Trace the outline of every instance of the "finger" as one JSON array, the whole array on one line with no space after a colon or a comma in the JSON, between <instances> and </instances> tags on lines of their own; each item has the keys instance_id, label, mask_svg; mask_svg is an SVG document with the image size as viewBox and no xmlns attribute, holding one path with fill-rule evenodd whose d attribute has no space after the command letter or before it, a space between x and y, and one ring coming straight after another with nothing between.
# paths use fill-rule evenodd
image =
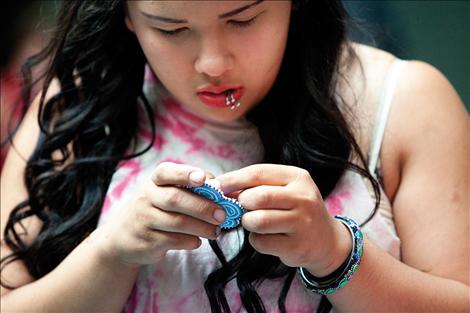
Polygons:
<instances>
[{"instance_id":1,"label":"finger","mask_svg":"<svg viewBox=\"0 0 470 313\"><path fill-rule=\"evenodd\" d=\"M146 240L148 242L152 242L155 250L161 250L159 249L168 250L193 250L199 248L202 242L201 239L197 236L190 235L179 233L168 232L152 230L149 230Z\"/></svg>"},{"instance_id":2,"label":"finger","mask_svg":"<svg viewBox=\"0 0 470 313\"><path fill-rule=\"evenodd\" d=\"M151 220L147 221L146 226L151 229L154 230L172 233L176 233L189 235L211 239L216 239L220 231L217 226L205 222L187 215L159 210L154 210Z\"/></svg>"},{"instance_id":3,"label":"finger","mask_svg":"<svg viewBox=\"0 0 470 313\"><path fill-rule=\"evenodd\" d=\"M239 195L242 191L236 191L232 192L224 195L227 197L231 198L238 199ZM219 188L220 190L220 187Z\"/></svg>"},{"instance_id":4,"label":"finger","mask_svg":"<svg viewBox=\"0 0 470 313\"><path fill-rule=\"evenodd\" d=\"M170 250L194 250L200 247L202 243L201 239L199 237L195 236L177 233L168 233L167 246L169 251Z\"/></svg>"},{"instance_id":5,"label":"finger","mask_svg":"<svg viewBox=\"0 0 470 313\"><path fill-rule=\"evenodd\" d=\"M226 194L235 191L241 190L260 185L286 185L297 176L299 172L304 170L292 166L273 164L256 164L241 169L226 173L215 178L221 182L221 190Z\"/></svg>"},{"instance_id":6,"label":"finger","mask_svg":"<svg viewBox=\"0 0 470 313\"><path fill-rule=\"evenodd\" d=\"M254 211L248 212L244 214L241 221L244 228L249 231L259 234L288 234L293 232L297 223L297 216L293 211L285 210L258 210Z\"/></svg>"},{"instance_id":7,"label":"finger","mask_svg":"<svg viewBox=\"0 0 470 313\"><path fill-rule=\"evenodd\" d=\"M182 185L195 186L202 185L206 179L206 173L199 168L192 166L183 164L179 164L171 162L161 162L156 168L152 174L151 179L155 185L159 186L172 185Z\"/></svg>"},{"instance_id":8,"label":"finger","mask_svg":"<svg viewBox=\"0 0 470 313\"><path fill-rule=\"evenodd\" d=\"M253 248L259 252L265 254L273 255L277 256L281 255L283 251L289 251L291 243L290 239L287 235L281 234L263 234L250 233L249 237L249 241Z\"/></svg>"},{"instance_id":9,"label":"finger","mask_svg":"<svg viewBox=\"0 0 470 313\"><path fill-rule=\"evenodd\" d=\"M285 186L275 186L261 185L244 190L239 193L237 199L240 204L247 210L268 209L272 208L277 209L289 209L295 207L303 196L294 192Z\"/></svg>"},{"instance_id":10,"label":"finger","mask_svg":"<svg viewBox=\"0 0 470 313\"><path fill-rule=\"evenodd\" d=\"M225 220L226 214L222 208L213 202L190 192L181 187L169 186L161 187L157 190L151 190L148 195L150 203L155 207L168 212L172 212L187 215L205 222L215 225L219 225Z\"/></svg>"}]
</instances>

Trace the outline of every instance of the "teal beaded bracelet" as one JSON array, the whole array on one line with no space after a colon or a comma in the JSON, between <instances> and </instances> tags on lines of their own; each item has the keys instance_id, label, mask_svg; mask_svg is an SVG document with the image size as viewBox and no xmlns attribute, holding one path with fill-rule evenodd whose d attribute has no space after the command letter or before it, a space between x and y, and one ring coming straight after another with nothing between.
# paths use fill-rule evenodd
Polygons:
<instances>
[{"instance_id":1,"label":"teal beaded bracelet","mask_svg":"<svg viewBox=\"0 0 470 313\"><path fill-rule=\"evenodd\" d=\"M334 217L342 222L349 230L353 241L353 247L347 261L343 262L344 269L339 269L337 270L340 274L336 277L331 278L326 281L315 281L313 276L300 266L297 271L305 287L309 290L316 293L324 295L331 294L346 285L358 268L363 254L363 234L358 224L350 218L338 215Z\"/></svg>"}]
</instances>

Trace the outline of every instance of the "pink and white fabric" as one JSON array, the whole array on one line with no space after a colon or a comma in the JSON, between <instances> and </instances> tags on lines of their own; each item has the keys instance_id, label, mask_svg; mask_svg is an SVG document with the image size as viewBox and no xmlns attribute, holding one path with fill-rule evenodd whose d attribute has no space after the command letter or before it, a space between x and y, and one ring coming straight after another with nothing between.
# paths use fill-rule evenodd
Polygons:
<instances>
[{"instance_id":1,"label":"pink and white fabric","mask_svg":"<svg viewBox=\"0 0 470 313\"><path fill-rule=\"evenodd\" d=\"M157 139L150 150L140 157L121 163L113 177L105 200L99 224L105 223L125 206L142 182L149 178L156 166L161 162L168 161L193 165L218 175L262 161L263 149L256 127L245 120L222 124L206 121L184 110L181 105L161 91L152 73L148 70L144 90L155 110L155 119L157 130ZM150 266L143 267L139 275L124 311L144 313L197 313L210 312L210 306L203 285L207 276L221 265L206 240L201 247L191 251L170 251L165 258ZM326 206L332 215L343 214L351 217L359 222L365 220L372 210L374 202L364 181L358 174L347 171L343 176L330 196L325 199ZM389 253L398 258L400 244L394 228L387 223L381 214L377 214L363 229L366 236ZM296 276L285 301L288 312L306 313L315 311L321 297L307 291ZM278 312L277 302L284 280L265 280L257 290L265 305L267 312ZM218 241L227 259L237 254L243 241L243 233L240 228L227 232L223 232ZM225 293L232 312L246 312L242 305L237 284L233 281L226 286ZM144 127L139 135L138 150L150 143L150 127ZM142 125L148 125L146 118L142 117Z\"/></svg>"}]
</instances>

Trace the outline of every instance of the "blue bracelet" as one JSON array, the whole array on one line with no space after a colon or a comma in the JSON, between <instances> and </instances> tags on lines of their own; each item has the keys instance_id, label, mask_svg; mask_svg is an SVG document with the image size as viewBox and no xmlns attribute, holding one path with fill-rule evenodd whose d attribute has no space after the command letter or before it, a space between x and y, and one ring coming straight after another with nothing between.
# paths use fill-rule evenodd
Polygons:
<instances>
[{"instance_id":1,"label":"blue bracelet","mask_svg":"<svg viewBox=\"0 0 470 313\"><path fill-rule=\"evenodd\" d=\"M232 198L226 197L221 190L209 184L205 183L201 186L191 187L185 186L186 189L207 199L214 202L220 206L224 209L226 213L226 217L224 222L220 226L221 229L229 229L237 227L240 223L241 217L245 211L238 201Z\"/></svg>"},{"instance_id":2,"label":"blue bracelet","mask_svg":"<svg viewBox=\"0 0 470 313\"><path fill-rule=\"evenodd\" d=\"M358 268L363 254L363 234L358 224L353 220L347 217L338 215L334 217L342 222L349 230L353 240L353 247L348 261L342 264L347 264L338 276L330 279L325 283L316 281L312 279L313 276L300 266L297 271L305 287L309 290L316 293L324 295L331 294L346 285Z\"/></svg>"}]
</instances>

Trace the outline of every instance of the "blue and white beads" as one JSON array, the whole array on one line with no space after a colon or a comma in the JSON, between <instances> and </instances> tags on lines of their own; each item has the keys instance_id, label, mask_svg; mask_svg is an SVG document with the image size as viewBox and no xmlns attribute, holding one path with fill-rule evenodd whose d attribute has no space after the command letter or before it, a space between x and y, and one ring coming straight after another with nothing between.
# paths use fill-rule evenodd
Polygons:
<instances>
[{"instance_id":1,"label":"blue and white beads","mask_svg":"<svg viewBox=\"0 0 470 313\"><path fill-rule=\"evenodd\" d=\"M240 223L241 218L245 210L240 204L237 200L225 196L221 190L205 182L202 186L190 187L185 186L188 190L209 200L212 201L220 206L224 209L226 213L226 217L224 222L220 225L221 229L229 229L237 227Z\"/></svg>"}]
</instances>

